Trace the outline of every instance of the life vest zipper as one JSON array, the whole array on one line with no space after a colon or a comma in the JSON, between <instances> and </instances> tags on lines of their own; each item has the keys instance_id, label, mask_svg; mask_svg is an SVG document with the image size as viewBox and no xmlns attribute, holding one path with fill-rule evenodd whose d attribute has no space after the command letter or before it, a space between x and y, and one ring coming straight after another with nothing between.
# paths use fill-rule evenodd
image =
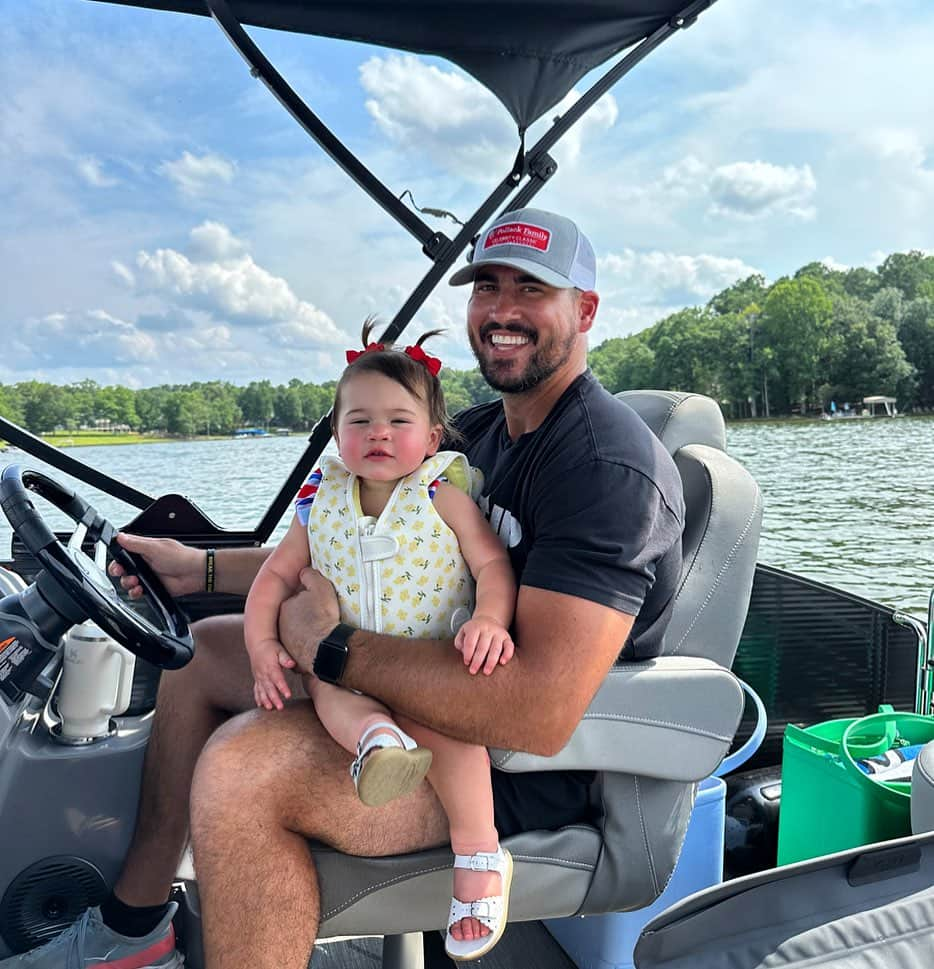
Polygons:
<instances>
[{"instance_id":1,"label":"life vest zipper","mask_svg":"<svg viewBox=\"0 0 934 969\"><path fill-rule=\"evenodd\" d=\"M378 633L382 631L382 613L380 571L380 560L365 561L361 550L361 573L364 578L365 586L365 593L363 597L366 613L364 624L364 628ZM371 536L376 532L377 520L371 520L360 525L360 533L365 536Z\"/></svg>"}]
</instances>

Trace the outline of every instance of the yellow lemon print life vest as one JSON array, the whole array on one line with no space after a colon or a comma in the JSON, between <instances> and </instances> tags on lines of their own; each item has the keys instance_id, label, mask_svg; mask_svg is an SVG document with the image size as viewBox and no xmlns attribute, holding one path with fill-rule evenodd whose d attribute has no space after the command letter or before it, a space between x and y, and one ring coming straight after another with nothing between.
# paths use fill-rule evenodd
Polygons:
<instances>
[{"instance_id":1,"label":"yellow lemon print life vest","mask_svg":"<svg viewBox=\"0 0 934 969\"><path fill-rule=\"evenodd\" d=\"M337 589L342 621L359 628L412 638L446 638L472 614L474 583L453 532L436 511L428 491L430 484L445 474L449 482L470 494L471 470L464 454L445 450L427 459L419 468L398 482L379 518L364 515L360 506L358 480L337 457L324 455L320 463L322 477L309 513L307 530L312 563Z\"/></svg>"}]
</instances>

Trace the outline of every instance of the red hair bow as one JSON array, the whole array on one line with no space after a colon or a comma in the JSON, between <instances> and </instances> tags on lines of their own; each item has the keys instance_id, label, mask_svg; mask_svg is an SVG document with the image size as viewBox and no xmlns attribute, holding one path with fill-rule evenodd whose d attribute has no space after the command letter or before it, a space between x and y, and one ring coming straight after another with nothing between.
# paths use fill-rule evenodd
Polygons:
<instances>
[{"instance_id":1,"label":"red hair bow","mask_svg":"<svg viewBox=\"0 0 934 969\"><path fill-rule=\"evenodd\" d=\"M440 358L429 355L418 345L412 345L405 348L404 353L414 360L424 365L433 376L437 377L442 365Z\"/></svg>"},{"instance_id":2,"label":"red hair bow","mask_svg":"<svg viewBox=\"0 0 934 969\"><path fill-rule=\"evenodd\" d=\"M383 343L373 343L369 344L361 350L356 350L350 349L346 351L346 359L348 364L352 363L358 358L367 352L378 351L382 351L386 348Z\"/></svg>"}]
</instances>

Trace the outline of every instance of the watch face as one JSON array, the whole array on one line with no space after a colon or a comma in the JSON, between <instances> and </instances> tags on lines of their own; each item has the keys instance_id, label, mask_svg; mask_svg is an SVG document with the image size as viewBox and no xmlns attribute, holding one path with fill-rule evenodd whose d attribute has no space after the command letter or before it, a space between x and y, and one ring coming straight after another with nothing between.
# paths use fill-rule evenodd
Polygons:
<instances>
[{"instance_id":1,"label":"watch face","mask_svg":"<svg viewBox=\"0 0 934 969\"><path fill-rule=\"evenodd\" d=\"M355 629L345 624L341 623L319 644L313 667L315 675L326 682L338 683L343 673L349 649L346 642Z\"/></svg>"}]
</instances>

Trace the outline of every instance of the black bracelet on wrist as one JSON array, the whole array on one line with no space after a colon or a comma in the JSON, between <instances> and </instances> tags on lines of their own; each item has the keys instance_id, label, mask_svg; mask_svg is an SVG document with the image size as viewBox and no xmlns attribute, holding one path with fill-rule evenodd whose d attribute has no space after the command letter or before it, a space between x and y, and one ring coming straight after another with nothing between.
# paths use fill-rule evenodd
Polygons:
<instances>
[{"instance_id":1,"label":"black bracelet on wrist","mask_svg":"<svg viewBox=\"0 0 934 969\"><path fill-rule=\"evenodd\" d=\"M205 578L205 591L212 594L215 590L215 578L216 574L215 555L215 548L207 548L206 553Z\"/></svg>"}]
</instances>

